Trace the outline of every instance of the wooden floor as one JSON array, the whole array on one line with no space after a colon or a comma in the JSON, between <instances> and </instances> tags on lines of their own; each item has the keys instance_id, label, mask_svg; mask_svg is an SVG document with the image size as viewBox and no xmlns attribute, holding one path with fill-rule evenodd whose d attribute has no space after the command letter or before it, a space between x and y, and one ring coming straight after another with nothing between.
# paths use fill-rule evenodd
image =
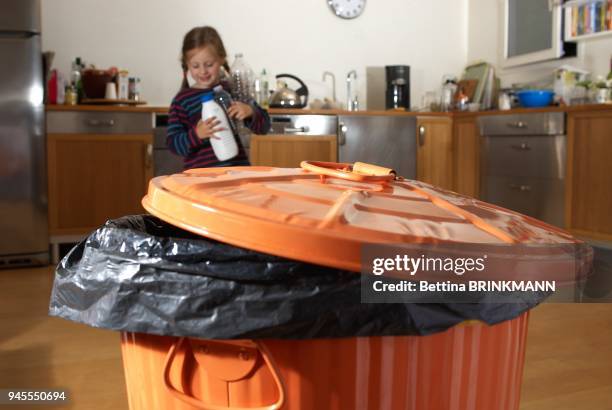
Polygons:
<instances>
[{"instance_id":1,"label":"wooden floor","mask_svg":"<svg viewBox=\"0 0 612 410\"><path fill-rule=\"evenodd\" d=\"M0 270L0 388L66 388L72 396L72 404L61 407L81 410L128 409L119 346L119 335L115 332L96 329L47 316L47 312L53 272L51 268ZM533 310L530 323L522 396L521 410L605 410L612 410L612 304L545 304ZM0 406L0 410L6 410L9 406Z\"/></svg>"},{"instance_id":2,"label":"wooden floor","mask_svg":"<svg viewBox=\"0 0 612 410\"><path fill-rule=\"evenodd\" d=\"M60 407L50 406L36 407L47 409L53 408L87 410L119 410L128 409L121 358L119 333L96 329L64 320L47 316L53 273L53 268L0 270L0 388L66 388L73 399L70 405ZM9 407L0 405L0 409L4 410ZM14 407L23 410L28 406Z\"/></svg>"}]
</instances>

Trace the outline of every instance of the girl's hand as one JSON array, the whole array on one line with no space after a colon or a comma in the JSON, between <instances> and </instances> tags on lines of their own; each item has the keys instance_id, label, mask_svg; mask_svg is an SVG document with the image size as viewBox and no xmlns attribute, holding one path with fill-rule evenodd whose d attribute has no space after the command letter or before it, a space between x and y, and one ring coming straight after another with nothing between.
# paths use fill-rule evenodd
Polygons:
<instances>
[{"instance_id":1,"label":"girl's hand","mask_svg":"<svg viewBox=\"0 0 612 410\"><path fill-rule=\"evenodd\" d=\"M221 122L214 116L209 118L204 121L200 120L196 126L196 134L199 139L203 139L210 138L219 139L219 137L215 136L216 131L217 132L223 131L227 128L219 127L218 126Z\"/></svg>"},{"instance_id":2,"label":"girl's hand","mask_svg":"<svg viewBox=\"0 0 612 410\"><path fill-rule=\"evenodd\" d=\"M249 105L242 102L234 101L227 111L228 115L233 118L240 120L244 120L245 119L253 116L254 112L253 108Z\"/></svg>"}]
</instances>

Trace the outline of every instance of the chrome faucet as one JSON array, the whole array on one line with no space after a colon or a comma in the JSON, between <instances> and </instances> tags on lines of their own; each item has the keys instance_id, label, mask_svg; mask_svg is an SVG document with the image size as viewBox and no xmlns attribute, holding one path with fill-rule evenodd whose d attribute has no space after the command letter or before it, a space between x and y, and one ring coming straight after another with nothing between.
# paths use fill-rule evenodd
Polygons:
<instances>
[{"instance_id":1,"label":"chrome faucet","mask_svg":"<svg viewBox=\"0 0 612 410\"><path fill-rule=\"evenodd\" d=\"M356 111L358 108L358 101L356 93L354 98L352 100L352 92L353 84L357 79L357 75L356 70L351 70L347 75L346 79L347 85L347 111Z\"/></svg>"},{"instance_id":2,"label":"chrome faucet","mask_svg":"<svg viewBox=\"0 0 612 410\"><path fill-rule=\"evenodd\" d=\"M332 81L332 102L336 103L336 84L335 75L331 72L329 71L325 71L323 72L322 81L326 82L325 81L327 76L331 77Z\"/></svg>"}]
</instances>

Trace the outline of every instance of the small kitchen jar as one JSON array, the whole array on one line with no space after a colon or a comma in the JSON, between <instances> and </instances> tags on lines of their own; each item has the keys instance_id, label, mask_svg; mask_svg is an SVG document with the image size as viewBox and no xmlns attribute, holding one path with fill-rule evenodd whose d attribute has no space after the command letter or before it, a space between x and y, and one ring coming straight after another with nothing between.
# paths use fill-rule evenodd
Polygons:
<instances>
[{"instance_id":1,"label":"small kitchen jar","mask_svg":"<svg viewBox=\"0 0 612 410\"><path fill-rule=\"evenodd\" d=\"M125 100L129 99L129 82L128 71L124 70L120 70L117 76L118 99Z\"/></svg>"},{"instance_id":2,"label":"small kitchen jar","mask_svg":"<svg viewBox=\"0 0 612 410\"><path fill-rule=\"evenodd\" d=\"M463 88L460 88L457 97L457 110L461 111L465 111L468 109L469 99L467 95L465 93Z\"/></svg>"},{"instance_id":3,"label":"small kitchen jar","mask_svg":"<svg viewBox=\"0 0 612 410\"><path fill-rule=\"evenodd\" d=\"M440 106L438 96L435 91L428 91L423 95L422 100L422 111L440 111Z\"/></svg>"},{"instance_id":4,"label":"small kitchen jar","mask_svg":"<svg viewBox=\"0 0 612 410\"><path fill-rule=\"evenodd\" d=\"M504 92L501 92L498 98L498 106L499 110L510 110L511 108L511 100L510 95Z\"/></svg>"},{"instance_id":5,"label":"small kitchen jar","mask_svg":"<svg viewBox=\"0 0 612 410\"><path fill-rule=\"evenodd\" d=\"M69 85L66 87L64 100L66 105L77 105L78 103L78 94L77 89L75 85Z\"/></svg>"},{"instance_id":6,"label":"small kitchen jar","mask_svg":"<svg viewBox=\"0 0 612 410\"><path fill-rule=\"evenodd\" d=\"M610 97L611 89L607 88L596 88L594 91L594 99L596 103L606 103L610 101Z\"/></svg>"},{"instance_id":7,"label":"small kitchen jar","mask_svg":"<svg viewBox=\"0 0 612 410\"><path fill-rule=\"evenodd\" d=\"M140 78L136 77L129 77L128 84L128 98L131 100L135 101L139 101L140 99Z\"/></svg>"}]
</instances>

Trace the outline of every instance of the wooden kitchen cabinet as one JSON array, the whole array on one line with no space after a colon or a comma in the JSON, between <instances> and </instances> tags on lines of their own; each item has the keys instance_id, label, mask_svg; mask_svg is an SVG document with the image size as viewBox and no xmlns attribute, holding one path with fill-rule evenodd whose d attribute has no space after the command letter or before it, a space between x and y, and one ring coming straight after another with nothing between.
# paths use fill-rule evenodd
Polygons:
<instances>
[{"instance_id":1,"label":"wooden kitchen cabinet","mask_svg":"<svg viewBox=\"0 0 612 410\"><path fill-rule=\"evenodd\" d=\"M145 212L140 203L146 192L148 180L153 176L152 159L152 135L98 135L76 134L49 134L47 140L48 146L48 163L49 225L51 235L66 235L85 234L98 227L108 219Z\"/></svg>"},{"instance_id":2,"label":"wooden kitchen cabinet","mask_svg":"<svg viewBox=\"0 0 612 410\"><path fill-rule=\"evenodd\" d=\"M459 193L476 198L479 196L480 172L480 137L476 117L468 117L454 119L453 128L453 190Z\"/></svg>"},{"instance_id":3,"label":"wooden kitchen cabinet","mask_svg":"<svg viewBox=\"0 0 612 410\"><path fill-rule=\"evenodd\" d=\"M439 187L451 190L453 189L453 136L452 119L445 117L417 117L417 180L429 183Z\"/></svg>"},{"instance_id":4,"label":"wooden kitchen cabinet","mask_svg":"<svg viewBox=\"0 0 612 410\"><path fill-rule=\"evenodd\" d=\"M566 227L575 234L595 239L612 240L612 111L591 111L583 112L569 113L567 126L568 134L567 158L566 197L566 210L565 217Z\"/></svg>"},{"instance_id":5,"label":"wooden kitchen cabinet","mask_svg":"<svg viewBox=\"0 0 612 410\"><path fill-rule=\"evenodd\" d=\"M337 149L337 139L336 135L306 135L284 134L269 134L267 135L252 135L250 142L250 160L253 165L281 167L299 167L301 161L307 160L320 161L337 162L338 158Z\"/></svg>"},{"instance_id":6,"label":"wooden kitchen cabinet","mask_svg":"<svg viewBox=\"0 0 612 410\"><path fill-rule=\"evenodd\" d=\"M153 177L153 150L152 117L150 113L69 111L49 111L47 115L47 147L49 231L51 243L56 254L57 243L74 242L103 224L106 220L145 212L140 203L146 192L149 179Z\"/></svg>"}]
</instances>

